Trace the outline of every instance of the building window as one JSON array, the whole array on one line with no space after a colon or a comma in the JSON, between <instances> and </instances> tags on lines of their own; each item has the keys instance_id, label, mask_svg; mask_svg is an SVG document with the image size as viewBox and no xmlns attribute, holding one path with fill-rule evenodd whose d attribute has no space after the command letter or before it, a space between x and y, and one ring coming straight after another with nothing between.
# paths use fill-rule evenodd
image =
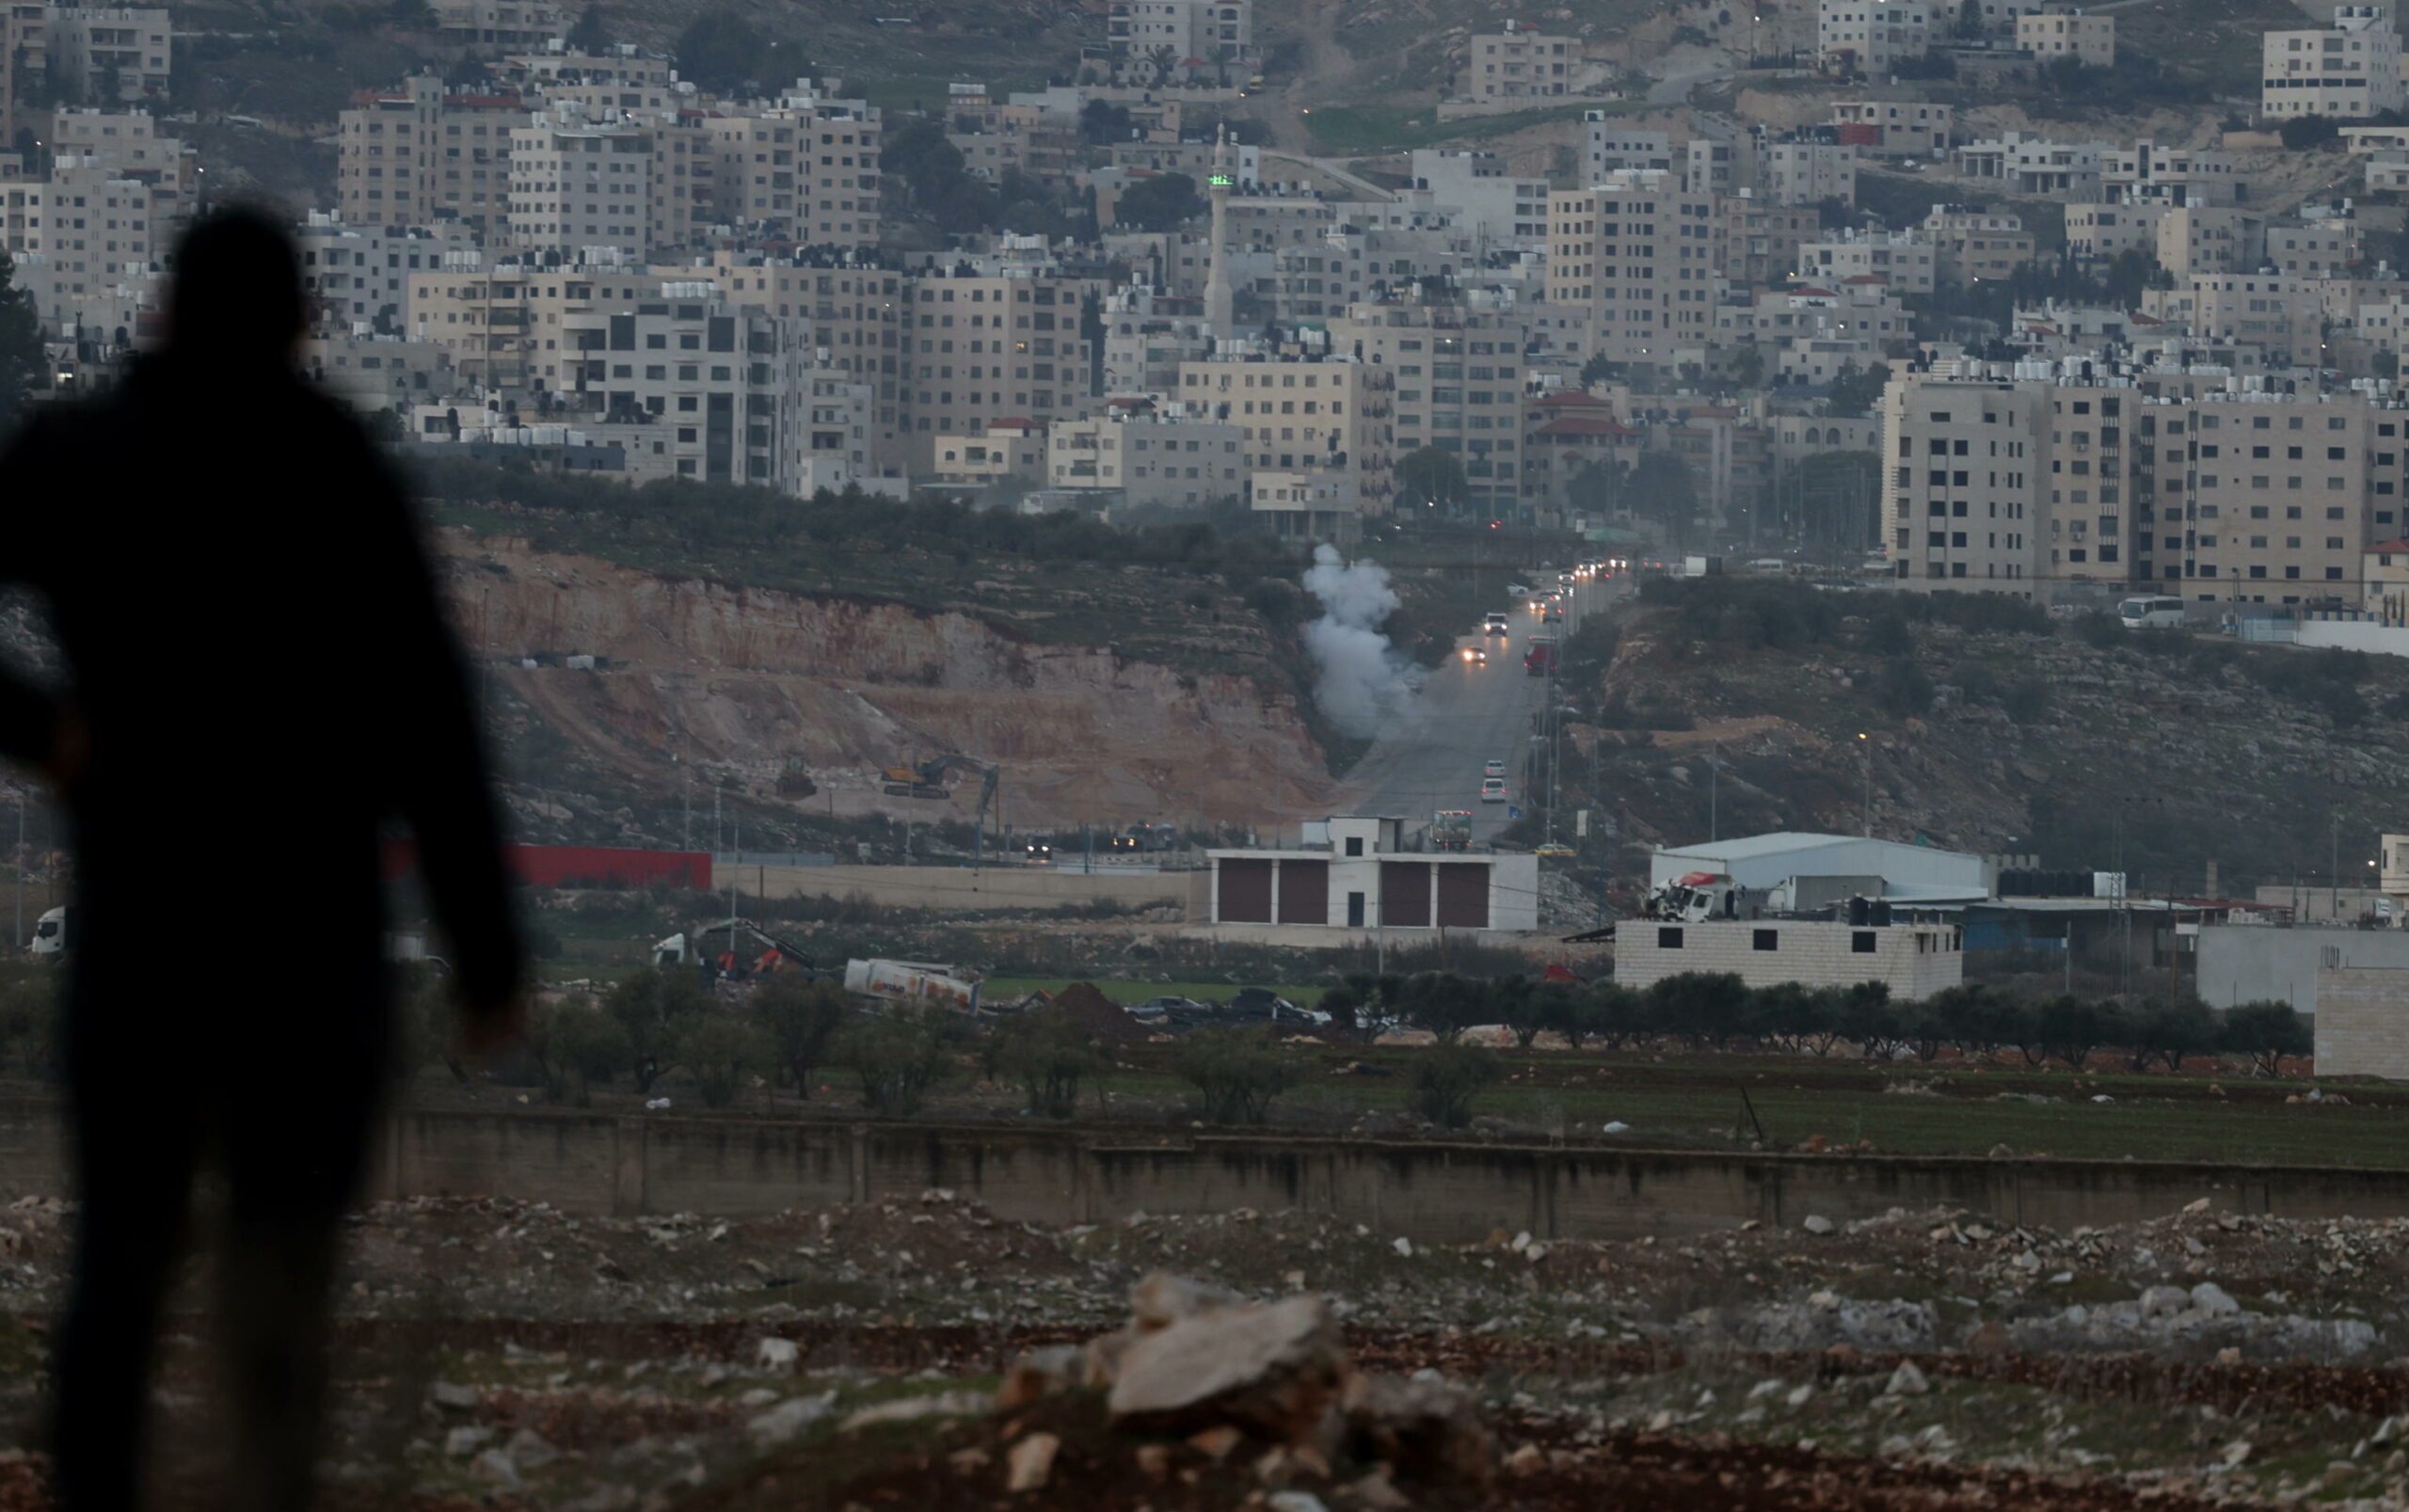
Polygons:
<instances>
[{"instance_id":1,"label":"building window","mask_svg":"<svg viewBox=\"0 0 2409 1512\"><path fill-rule=\"evenodd\" d=\"M1853 953L1865 954L1876 953L1876 933L1871 930L1852 931L1851 948Z\"/></svg>"},{"instance_id":2,"label":"building window","mask_svg":"<svg viewBox=\"0 0 2409 1512\"><path fill-rule=\"evenodd\" d=\"M1360 857L1363 853L1363 838L1359 836L1348 836L1345 841L1345 854L1350 857Z\"/></svg>"},{"instance_id":3,"label":"building window","mask_svg":"<svg viewBox=\"0 0 2409 1512\"><path fill-rule=\"evenodd\" d=\"M1752 948L1757 951L1776 951L1779 947L1778 944L1779 931L1770 929L1760 929L1752 931Z\"/></svg>"},{"instance_id":4,"label":"building window","mask_svg":"<svg viewBox=\"0 0 2409 1512\"><path fill-rule=\"evenodd\" d=\"M1657 943L1660 949L1680 949L1683 947L1683 930L1680 927L1660 927L1657 932Z\"/></svg>"}]
</instances>

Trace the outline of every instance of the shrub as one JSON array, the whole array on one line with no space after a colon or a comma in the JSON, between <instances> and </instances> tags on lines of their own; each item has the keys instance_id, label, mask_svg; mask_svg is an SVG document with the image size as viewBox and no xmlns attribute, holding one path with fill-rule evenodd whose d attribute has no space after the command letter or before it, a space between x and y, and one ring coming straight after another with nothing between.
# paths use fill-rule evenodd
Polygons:
<instances>
[{"instance_id":1,"label":"shrub","mask_svg":"<svg viewBox=\"0 0 2409 1512\"><path fill-rule=\"evenodd\" d=\"M1301 1068L1273 1042L1269 1030L1221 1027L1200 1029L1182 1040L1173 1058L1173 1072L1200 1092L1207 1122L1261 1124L1267 1122L1270 1102L1301 1080Z\"/></svg>"},{"instance_id":2,"label":"shrub","mask_svg":"<svg viewBox=\"0 0 2409 1512\"><path fill-rule=\"evenodd\" d=\"M750 1004L751 1017L766 1036L774 1064L795 1088L799 1099L808 1100L812 1072L822 1064L851 1011L851 1000L839 983L826 979L808 980L794 975L773 974L757 986Z\"/></svg>"},{"instance_id":3,"label":"shrub","mask_svg":"<svg viewBox=\"0 0 2409 1512\"><path fill-rule=\"evenodd\" d=\"M723 1108L732 1105L746 1077L774 1064L771 1043L758 1027L745 1018L726 1011L694 1014L684 1026L678 1041L678 1058L695 1078L698 1093L707 1107Z\"/></svg>"},{"instance_id":4,"label":"shrub","mask_svg":"<svg viewBox=\"0 0 2409 1512\"><path fill-rule=\"evenodd\" d=\"M1645 992L1647 1024L1654 1030L1682 1036L1695 1047L1712 1043L1718 1049L1748 1028L1753 1005L1751 994L1736 974L1690 972L1667 977L1651 985Z\"/></svg>"},{"instance_id":5,"label":"shrub","mask_svg":"<svg viewBox=\"0 0 2409 1512\"><path fill-rule=\"evenodd\" d=\"M1002 1074L1020 1083L1028 1095L1029 1110L1043 1116L1067 1120L1076 1113L1082 1081L1101 1074L1110 1064L1092 1036L1059 1007L1032 1011L1004 1024L996 1032L996 1061Z\"/></svg>"},{"instance_id":6,"label":"shrub","mask_svg":"<svg viewBox=\"0 0 2409 1512\"><path fill-rule=\"evenodd\" d=\"M1890 714L1902 717L1920 715L1929 710L1934 701L1934 684L1918 664L1906 657L1896 657L1886 662L1875 679L1874 692L1877 704Z\"/></svg>"},{"instance_id":7,"label":"shrub","mask_svg":"<svg viewBox=\"0 0 2409 1512\"><path fill-rule=\"evenodd\" d=\"M1475 1045L1441 1044L1420 1054L1410 1086L1409 1104L1418 1114L1443 1128L1459 1129L1469 1123L1474 1101L1481 1090L1502 1076L1497 1056L1487 1049Z\"/></svg>"},{"instance_id":8,"label":"shrub","mask_svg":"<svg viewBox=\"0 0 2409 1512\"><path fill-rule=\"evenodd\" d=\"M598 1083L607 1084L627 1068L632 1056L625 1030L618 1022L587 998L574 998L556 1012L550 1032L550 1054L560 1069L561 1081L575 1088L575 1102L580 1107L591 1106L591 1088ZM548 1088L554 1099L562 1094Z\"/></svg>"},{"instance_id":9,"label":"shrub","mask_svg":"<svg viewBox=\"0 0 2409 1512\"><path fill-rule=\"evenodd\" d=\"M882 1115L902 1117L918 1111L928 1090L941 1078L946 1065L945 1049L956 1027L936 1009L900 1009L868 1017L845 1032L838 1040L838 1056L854 1069L862 1085L864 1105Z\"/></svg>"},{"instance_id":10,"label":"shrub","mask_svg":"<svg viewBox=\"0 0 2409 1512\"><path fill-rule=\"evenodd\" d=\"M2307 1056L2313 1052L2313 1040L2307 1024L2287 1002L2262 1001L2240 1005L2226 1011L2217 1042L2223 1051L2249 1056L2255 1075L2274 1076L2281 1058Z\"/></svg>"},{"instance_id":11,"label":"shrub","mask_svg":"<svg viewBox=\"0 0 2409 1512\"><path fill-rule=\"evenodd\" d=\"M0 987L0 1037L5 1037L12 1059L30 1079L50 1082L62 1081L65 1072L60 1019L61 1007L56 988L56 973L46 968L32 968Z\"/></svg>"},{"instance_id":12,"label":"shrub","mask_svg":"<svg viewBox=\"0 0 2409 1512\"><path fill-rule=\"evenodd\" d=\"M645 1094L676 1059L679 1040L690 1018L709 1005L709 999L694 973L682 968L642 967L623 978L605 997L604 1008L625 1031L637 1091Z\"/></svg>"},{"instance_id":13,"label":"shrub","mask_svg":"<svg viewBox=\"0 0 2409 1512\"><path fill-rule=\"evenodd\" d=\"M2170 1003L2153 997L2130 1015L2127 1041L2130 1069L2137 1073L2146 1070L2152 1058L2162 1058L2169 1071L2179 1072L2185 1057L2211 1052L2217 1045L2218 1027L2212 1013L2206 1004L2194 997Z\"/></svg>"}]
</instances>

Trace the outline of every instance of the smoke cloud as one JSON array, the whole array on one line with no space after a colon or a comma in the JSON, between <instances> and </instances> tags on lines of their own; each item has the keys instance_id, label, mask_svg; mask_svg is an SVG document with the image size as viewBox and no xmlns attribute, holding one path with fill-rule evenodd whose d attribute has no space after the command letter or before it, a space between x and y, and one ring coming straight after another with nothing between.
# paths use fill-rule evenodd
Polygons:
<instances>
[{"instance_id":1,"label":"smoke cloud","mask_svg":"<svg viewBox=\"0 0 2409 1512\"><path fill-rule=\"evenodd\" d=\"M1303 576L1303 588L1320 603L1323 612L1303 632L1303 644L1318 668L1316 700L1334 724L1348 735L1367 738L1378 733L1404 709L1419 685L1412 663L1394 647L1380 628L1400 603L1387 571L1367 561L1348 565L1332 546L1317 546L1314 565Z\"/></svg>"}]
</instances>

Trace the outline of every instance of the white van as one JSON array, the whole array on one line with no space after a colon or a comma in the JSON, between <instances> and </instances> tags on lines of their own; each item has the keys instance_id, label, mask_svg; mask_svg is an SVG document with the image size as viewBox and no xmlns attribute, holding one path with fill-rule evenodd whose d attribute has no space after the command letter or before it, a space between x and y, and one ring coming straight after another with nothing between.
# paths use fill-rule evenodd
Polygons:
<instances>
[{"instance_id":1,"label":"white van","mask_svg":"<svg viewBox=\"0 0 2409 1512\"><path fill-rule=\"evenodd\" d=\"M1507 798L1505 778L1500 777L1484 778L1480 792L1480 801L1484 803L1504 803Z\"/></svg>"},{"instance_id":2,"label":"white van","mask_svg":"<svg viewBox=\"0 0 2409 1512\"><path fill-rule=\"evenodd\" d=\"M2185 606L2181 598L2162 596L2130 597L2119 604L2118 613L2122 625L2130 630L2175 629L2183 628L2187 618Z\"/></svg>"}]
</instances>

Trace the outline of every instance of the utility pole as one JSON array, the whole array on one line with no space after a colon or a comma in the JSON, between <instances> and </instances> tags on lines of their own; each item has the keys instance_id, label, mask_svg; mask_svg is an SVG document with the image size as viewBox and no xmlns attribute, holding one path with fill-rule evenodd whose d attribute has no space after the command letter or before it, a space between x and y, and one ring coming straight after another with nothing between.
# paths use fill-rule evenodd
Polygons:
<instances>
[{"instance_id":1,"label":"utility pole","mask_svg":"<svg viewBox=\"0 0 2409 1512\"><path fill-rule=\"evenodd\" d=\"M16 795L17 821L15 899L15 922L11 951L24 947L24 910L26 869L24 797L22 788Z\"/></svg>"},{"instance_id":2,"label":"utility pole","mask_svg":"<svg viewBox=\"0 0 2409 1512\"><path fill-rule=\"evenodd\" d=\"M1865 795L1864 800L1863 836L1871 839L1871 825L1873 796L1873 779L1870 737L1861 731L1858 737L1861 744L1864 759Z\"/></svg>"},{"instance_id":3,"label":"utility pole","mask_svg":"<svg viewBox=\"0 0 2409 1512\"><path fill-rule=\"evenodd\" d=\"M1712 740L1710 761L1710 842L1719 839L1719 740Z\"/></svg>"},{"instance_id":4,"label":"utility pole","mask_svg":"<svg viewBox=\"0 0 2409 1512\"><path fill-rule=\"evenodd\" d=\"M2331 915L2337 923L2340 920L2338 898L2338 813L2329 814L2329 839L2330 845L2329 872Z\"/></svg>"}]
</instances>

